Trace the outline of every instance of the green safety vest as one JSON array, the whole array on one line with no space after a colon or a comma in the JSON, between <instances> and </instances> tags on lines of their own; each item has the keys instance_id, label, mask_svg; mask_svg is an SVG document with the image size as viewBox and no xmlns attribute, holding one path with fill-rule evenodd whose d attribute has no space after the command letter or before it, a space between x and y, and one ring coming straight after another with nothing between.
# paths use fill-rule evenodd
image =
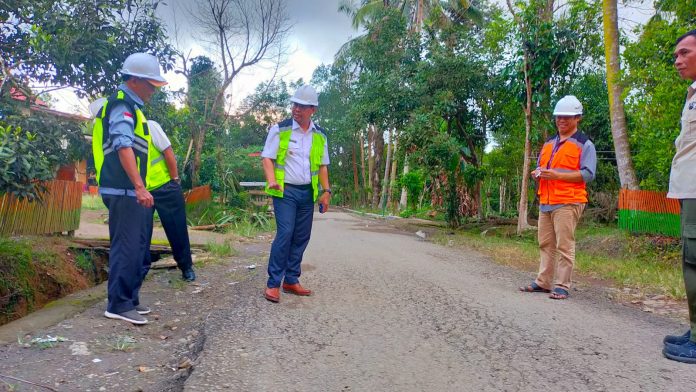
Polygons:
<instances>
[{"instance_id":1,"label":"green safety vest","mask_svg":"<svg viewBox=\"0 0 696 392\"><path fill-rule=\"evenodd\" d=\"M109 116L116 102L124 102L135 112L134 141L132 148L135 155L137 168L144 183L147 184L149 155L151 140L146 118L133 100L129 98L124 91L120 90L108 99L95 119L93 127L92 144L92 149L96 171L96 179L99 186L118 189L134 189L134 186L122 166L117 152L114 148L109 133Z\"/></svg>"},{"instance_id":2,"label":"green safety vest","mask_svg":"<svg viewBox=\"0 0 696 392\"><path fill-rule=\"evenodd\" d=\"M171 178L164 156L154 145L150 144L148 152L148 160L149 164L146 181L146 187L148 191L154 190L169 182Z\"/></svg>"},{"instance_id":3,"label":"green safety vest","mask_svg":"<svg viewBox=\"0 0 696 392\"><path fill-rule=\"evenodd\" d=\"M292 120L284 121L279 124L279 146L277 156L274 163L274 170L276 182L284 189L285 168L287 153L292 132ZM326 136L318 130L312 131L312 145L310 151L310 160L311 182L313 190L313 200L316 201L318 196L318 184L319 186L318 175L326 141ZM270 189L266 183L265 191L268 195L283 198L283 191L280 190Z\"/></svg>"}]
</instances>

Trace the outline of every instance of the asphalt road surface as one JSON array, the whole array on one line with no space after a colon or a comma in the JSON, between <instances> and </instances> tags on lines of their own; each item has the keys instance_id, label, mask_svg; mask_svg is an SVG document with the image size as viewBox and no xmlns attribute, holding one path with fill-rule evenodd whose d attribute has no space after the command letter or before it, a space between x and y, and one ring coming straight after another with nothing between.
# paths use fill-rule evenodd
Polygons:
<instances>
[{"instance_id":1,"label":"asphalt road surface","mask_svg":"<svg viewBox=\"0 0 696 392\"><path fill-rule=\"evenodd\" d=\"M384 224L333 211L316 217L312 237L303 262L302 284L316 292L311 298L283 294L278 305L262 298L263 273L259 273L258 285L249 285L233 298L220 298L230 304L211 314L204 327L205 343L193 371L183 387L188 391L232 390L245 391L604 391L693 391L696 387L696 366L672 362L661 356L662 338L667 333L683 332L685 325L607 301L600 289L577 292L567 301L555 301L542 294L519 294L517 287L530 281L532 275L497 265L476 252L443 247L411 234L396 232Z\"/></svg>"}]
</instances>

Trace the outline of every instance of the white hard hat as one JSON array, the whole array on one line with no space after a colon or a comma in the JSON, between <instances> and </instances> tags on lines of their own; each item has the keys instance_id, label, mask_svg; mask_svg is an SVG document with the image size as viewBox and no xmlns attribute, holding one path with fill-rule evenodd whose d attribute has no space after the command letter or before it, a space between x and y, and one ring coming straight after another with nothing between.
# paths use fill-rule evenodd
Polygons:
<instances>
[{"instance_id":1,"label":"white hard hat","mask_svg":"<svg viewBox=\"0 0 696 392\"><path fill-rule=\"evenodd\" d=\"M146 79L153 85L159 87L166 85L167 81L160 75L160 67L157 59L155 56L145 53L134 53L127 57L120 72L125 75L129 75Z\"/></svg>"},{"instance_id":2,"label":"white hard hat","mask_svg":"<svg viewBox=\"0 0 696 392\"><path fill-rule=\"evenodd\" d=\"M289 101L303 105L318 106L318 95L315 89L309 85L304 85L299 87L293 96Z\"/></svg>"},{"instance_id":3,"label":"white hard hat","mask_svg":"<svg viewBox=\"0 0 696 392\"><path fill-rule=\"evenodd\" d=\"M553 112L554 117L558 115L567 116L582 115L583 107L581 103L575 96L571 95L567 95L558 101Z\"/></svg>"},{"instance_id":4,"label":"white hard hat","mask_svg":"<svg viewBox=\"0 0 696 392\"><path fill-rule=\"evenodd\" d=\"M107 101L107 98L100 98L94 101L95 102L90 103L88 107L91 114L91 117L94 118L98 115L104 105Z\"/></svg>"},{"instance_id":5,"label":"white hard hat","mask_svg":"<svg viewBox=\"0 0 696 392\"><path fill-rule=\"evenodd\" d=\"M153 120L147 120L148 127L151 129L155 129L161 134L165 133L164 132L160 124L157 122Z\"/></svg>"}]
</instances>

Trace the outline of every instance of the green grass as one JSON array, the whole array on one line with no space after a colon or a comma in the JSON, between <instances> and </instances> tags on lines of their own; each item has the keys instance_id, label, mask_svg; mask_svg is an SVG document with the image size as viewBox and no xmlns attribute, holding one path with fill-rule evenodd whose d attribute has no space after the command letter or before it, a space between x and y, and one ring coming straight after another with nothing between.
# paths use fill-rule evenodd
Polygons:
<instances>
[{"instance_id":1,"label":"green grass","mask_svg":"<svg viewBox=\"0 0 696 392\"><path fill-rule=\"evenodd\" d=\"M0 310L0 321L10 318L14 313L15 306L23 299L26 300L30 308L33 306L35 292L31 282L36 275L36 271L33 264L34 253L30 243L25 240L16 240L0 237L0 297L5 298L7 302Z\"/></svg>"},{"instance_id":2,"label":"green grass","mask_svg":"<svg viewBox=\"0 0 696 392\"><path fill-rule=\"evenodd\" d=\"M106 344L114 351L128 352L133 350L136 346L136 341L133 337L129 336L117 336L112 338L110 342Z\"/></svg>"},{"instance_id":3,"label":"green grass","mask_svg":"<svg viewBox=\"0 0 696 392\"><path fill-rule=\"evenodd\" d=\"M582 224L576 232L576 258L575 273L581 277L588 277L606 280L619 287L630 287L646 294L660 294L677 299L685 299L685 294L681 269L681 256L679 241L668 237L645 235L631 235L616 227L591 224ZM518 236L514 233L514 227L487 228L480 225L471 225L452 234L440 233L434 237L436 242L450 246L467 246L487 254L499 263L530 271L536 271L539 263L539 253L535 229Z\"/></svg>"},{"instance_id":4,"label":"green grass","mask_svg":"<svg viewBox=\"0 0 696 392\"><path fill-rule=\"evenodd\" d=\"M107 209L103 202L101 196L95 195L83 194L82 199L82 209L89 210L100 210L107 211Z\"/></svg>"},{"instance_id":5,"label":"green grass","mask_svg":"<svg viewBox=\"0 0 696 392\"><path fill-rule=\"evenodd\" d=\"M238 251L227 241L220 243L209 242L206 247L212 256L219 257L228 257L237 255Z\"/></svg>"},{"instance_id":6,"label":"green grass","mask_svg":"<svg viewBox=\"0 0 696 392\"><path fill-rule=\"evenodd\" d=\"M83 271L91 274L94 268L93 259L93 253L90 251L85 251L76 253L75 258L75 262L78 268Z\"/></svg>"}]
</instances>

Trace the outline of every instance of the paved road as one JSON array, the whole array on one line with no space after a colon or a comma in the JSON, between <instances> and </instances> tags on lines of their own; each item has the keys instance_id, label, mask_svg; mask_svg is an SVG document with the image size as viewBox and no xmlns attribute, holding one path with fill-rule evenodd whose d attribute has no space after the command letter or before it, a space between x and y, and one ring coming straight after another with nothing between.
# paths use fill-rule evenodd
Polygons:
<instances>
[{"instance_id":1,"label":"paved road","mask_svg":"<svg viewBox=\"0 0 696 392\"><path fill-rule=\"evenodd\" d=\"M317 292L312 298L283 295L280 304L269 303L261 297L262 276L237 297L219 299L230 303L227 309L212 314L205 326L205 346L184 389L188 391L232 390L255 391L517 391L555 390L572 391L693 391L696 384L696 367L665 360L660 353L664 333L681 331L683 325L605 301L599 290L580 292L567 301L552 301L544 295L517 293L517 286L528 281L529 275L494 264L479 254L437 246L410 234L397 233L378 222L364 220L333 211L316 219L313 237L305 257L303 283Z\"/></svg>"}]
</instances>

